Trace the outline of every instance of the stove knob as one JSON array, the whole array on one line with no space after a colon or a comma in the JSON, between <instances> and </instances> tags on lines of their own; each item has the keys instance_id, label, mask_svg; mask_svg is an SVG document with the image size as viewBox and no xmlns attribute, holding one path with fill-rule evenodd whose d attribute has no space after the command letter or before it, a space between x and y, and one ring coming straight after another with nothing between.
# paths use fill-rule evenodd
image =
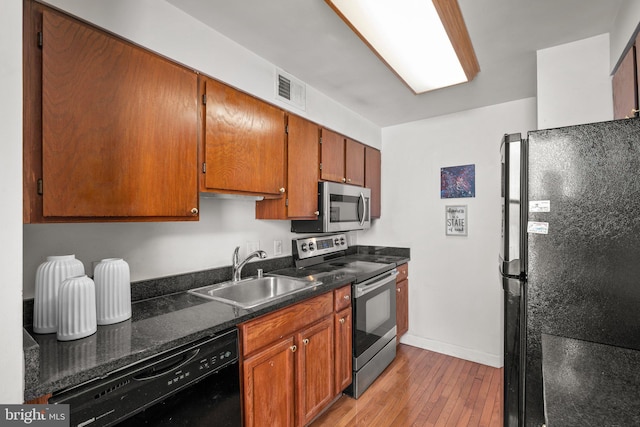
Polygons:
<instances>
[{"instance_id":1,"label":"stove knob","mask_svg":"<svg viewBox=\"0 0 640 427\"><path fill-rule=\"evenodd\" d=\"M309 251L313 251L315 249L314 247L314 243L312 242L311 241L308 245Z\"/></svg>"},{"instance_id":2,"label":"stove knob","mask_svg":"<svg viewBox=\"0 0 640 427\"><path fill-rule=\"evenodd\" d=\"M343 237L340 239L341 245L345 245L346 243L346 241L344 237Z\"/></svg>"},{"instance_id":3,"label":"stove knob","mask_svg":"<svg viewBox=\"0 0 640 427\"><path fill-rule=\"evenodd\" d=\"M337 246L341 245L340 244L340 239L336 237L334 240L334 244Z\"/></svg>"},{"instance_id":4,"label":"stove knob","mask_svg":"<svg viewBox=\"0 0 640 427\"><path fill-rule=\"evenodd\" d=\"M302 252L306 252L307 250L307 245L306 243L302 243L300 248Z\"/></svg>"}]
</instances>

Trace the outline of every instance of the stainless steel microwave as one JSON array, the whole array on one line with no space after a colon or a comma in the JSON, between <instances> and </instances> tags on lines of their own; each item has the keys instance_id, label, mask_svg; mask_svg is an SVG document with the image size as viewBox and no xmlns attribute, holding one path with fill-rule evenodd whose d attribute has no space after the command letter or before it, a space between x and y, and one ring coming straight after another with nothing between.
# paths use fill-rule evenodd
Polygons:
<instances>
[{"instance_id":1,"label":"stainless steel microwave","mask_svg":"<svg viewBox=\"0 0 640 427\"><path fill-rule=\"evenodd\" d=\"M317 220L291 220L291 231L298 233L314 233L335 232L366 229L370 228L370 205L371 189L344 184L329 182L318 182L318 210L319 214Z\"/></svg>"}]
</instances>

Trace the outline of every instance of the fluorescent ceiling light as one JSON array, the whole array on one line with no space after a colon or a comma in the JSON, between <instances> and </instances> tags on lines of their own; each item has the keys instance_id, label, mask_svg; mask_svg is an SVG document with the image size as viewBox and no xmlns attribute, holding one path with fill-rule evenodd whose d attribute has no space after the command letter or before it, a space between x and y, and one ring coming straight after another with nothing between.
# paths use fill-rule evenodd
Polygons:
<instances>
[{"instance_id":1,"label":"fluorescent ceiling light","mask_svg":"<svg viewBox=\"0 0 640 427\"><path fill-rule=\"evenodd\" d=\"M469 81L473 79L480 69L456 0L325 0L334 10L352 29L416 94Z\"/></svg>"}]
</instances>

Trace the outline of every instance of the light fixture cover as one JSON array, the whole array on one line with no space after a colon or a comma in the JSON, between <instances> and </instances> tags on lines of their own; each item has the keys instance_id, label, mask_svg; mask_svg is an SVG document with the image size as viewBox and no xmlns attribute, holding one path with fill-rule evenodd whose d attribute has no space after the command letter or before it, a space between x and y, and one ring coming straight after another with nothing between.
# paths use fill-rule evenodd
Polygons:
<instances>
[{"instance_id":1,"label":"light fixture cover","mask_svg":"<svg viewBox=\"0 0 640 427\"><path fill-rule=\"evenodd\" d=\"M352 29L416 94L472 80L479 71L479 66L458 5L456 0L396 0L392 2L385 0L325 0L329 5Z\"/></svg>"}]
</instances>

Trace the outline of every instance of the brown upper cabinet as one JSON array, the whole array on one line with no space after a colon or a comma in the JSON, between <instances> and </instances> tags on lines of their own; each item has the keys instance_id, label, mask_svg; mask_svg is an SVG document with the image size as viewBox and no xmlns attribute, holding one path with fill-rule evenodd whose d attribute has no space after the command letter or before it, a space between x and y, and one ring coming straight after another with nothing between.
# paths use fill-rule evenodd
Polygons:
<instances>
[{"instance_id":1,"label":"brown upper cabinet","mask_svg":"<svg viewBox=\"0 0 640 427\"><path fill-rule=\"evenodd\" d=\"M346 183L351 185L364 186L365 184L365 145L347 138L345 142L345 171Z\"/></svg>"},{"instance_id":2,"label":"brown upper cabinet","mask_svg":"<svg viewBox=\"0 0 640 427\"><path fill-rule=\"evenodd\" d=\"M622 119L626 117L632 117L636 113L633 111L638 109L636 68L635 61L635 46L631 46L625 55L614 75L612 80L614 107L614 119Z\"/></svg>"},{"instance_id":3,"label":"brown upper cabinet","mask_svg":"<svg viewBox=\"0 0 640 427\"><path fill-rule=\"evenodd\" d=\"M360 186L364 186L364 173L365 145L345 137L335 132L322 128L321 133L321 179L325 181L330 181L350 184Z\"/></svg>"},{"instance_id":4,"label":"brown upper cabinet","mask_svg":"<svg viewBox=\"0 0 640 427\"><path fill-rule=\"evenodd\" d=\"M34 2L25 1L24 21L24 223L90 221L198 220L197 146L197 76L194 72L96 28Z\"/></svg>"},{"instance_id":5,"label":"brown upper cabinet","mask_svg":"<svg viewBox=\"0 0 640 427\"><path fill-rule=\"evenodd\" d=\"M380 218L381 214L381 152L374 148L367 146L365 148L365 173L364 186L371 189L370 209L372 218Z\"/></svg>"},{"instance_id":6,"label":"brown upper cabinet","mask_svg":"<svg viewBox=\"0 0 640 427\"><path fill-rule=\"evenodd\" d=\"M640 61L638 49L640 45L640 33L636 35L635 42L631 45L622 58L613 76L612 81L614 115L614 119L622 119L632 117L637 117L640 103Z\"/></svg>"},{"instance_id":7,"label":"brown upper cabinet","mask_svg":"<svg viewBox=\"0 0 640 427\"><path fill-rule=\"evenodd\" d=\"M200 183L201 191L270 197L281 197L286 190L285 185L285 114L282 110L206 76L199 77L199 90L201 95L202 121L201 148L203 163Z\"/></svg>"},{"instance_id":8,"label":"brown upper cabinet","mask_svg":"<svg viewBox=\"0 0 640 427\"><path fill-rule=\"evenodd\" d=\"M289 114L287 118L287 184L284 198L264 200L256 202L256 219L315 219L319 213L317 192L318 192L319 171L317 166L319 162L319 126L303 118Z\"/></svg>"},{"instance_id":9,"label":"brown upper cabinet","mask_svg":"<svg viewBox=\"0 0 640 427\"><path fill-rule=\"evenodd\" d=\"M321 158L320 169L321 179L325 181L342 182L347 182L344 171L345 163L345 137L322 127L321 132Z\"/></svg>"}]
</instances>

